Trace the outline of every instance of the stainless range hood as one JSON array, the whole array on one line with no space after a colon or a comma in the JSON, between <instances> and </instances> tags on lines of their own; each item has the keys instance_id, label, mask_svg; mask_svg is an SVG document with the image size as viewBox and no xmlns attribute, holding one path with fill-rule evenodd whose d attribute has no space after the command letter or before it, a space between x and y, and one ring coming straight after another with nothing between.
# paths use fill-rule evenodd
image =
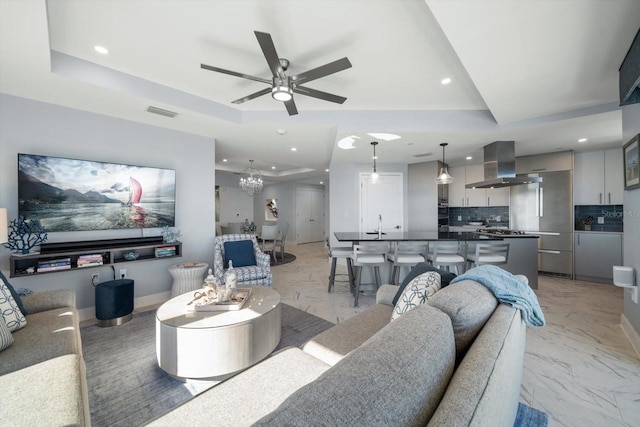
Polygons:
<instances>
[{"instance_id":1,"label":"stainless range hood","mask_svg":"<svg viewBox=\"0 0 640 427\"><path fill-rule=\"evenodd\" d=\"M473 183L465 185L466 188L496 188L535 183L543 181L540 177L524 175L516 175L515 170L515 145L514 141L496 141L484 147L484 181Z\"/></svg>"}]
</instances>

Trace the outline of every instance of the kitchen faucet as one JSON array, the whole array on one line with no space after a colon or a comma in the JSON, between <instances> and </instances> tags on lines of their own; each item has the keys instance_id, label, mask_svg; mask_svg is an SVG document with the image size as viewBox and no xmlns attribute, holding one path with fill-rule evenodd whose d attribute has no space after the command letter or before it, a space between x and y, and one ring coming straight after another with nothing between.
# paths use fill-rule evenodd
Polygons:
<instances>
[{"instance_id":1,"label":"kitchen faucet","mask_svg":"<svg viewBox=\"0 0 640 427\"><path fill-rule=\"evenodd\" d=\"M382 236L382 216L383 215L379 214L378 223L378 239L381 240Z\"/></svg>"}]
</instances>

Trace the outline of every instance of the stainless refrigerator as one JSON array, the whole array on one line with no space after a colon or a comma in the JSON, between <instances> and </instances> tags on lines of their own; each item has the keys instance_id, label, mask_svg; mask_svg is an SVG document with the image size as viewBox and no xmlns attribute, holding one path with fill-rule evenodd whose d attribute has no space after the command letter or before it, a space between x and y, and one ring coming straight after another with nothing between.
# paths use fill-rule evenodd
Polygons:
<instances>
[{"instance_id":1,"label":"stainless refrigerator","mask_svg":"<svg viewBox=\"0 0 640 427\"><path fill-rule=\"evenodd\" d=\"M538 244L538 271L566 276L573 276L573 228L572 171L560 171L558 172L545 172L529 175L543 178L541 183L515 186L510 188L510 227L515 230L522 231L540 236Z\"/></svg>"}]
</instances>

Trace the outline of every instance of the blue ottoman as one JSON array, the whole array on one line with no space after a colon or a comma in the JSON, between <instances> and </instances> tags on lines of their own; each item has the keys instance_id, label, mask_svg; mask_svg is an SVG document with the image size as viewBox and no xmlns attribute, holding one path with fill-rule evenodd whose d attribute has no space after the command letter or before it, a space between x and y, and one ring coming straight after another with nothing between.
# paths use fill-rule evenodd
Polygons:
<instances>
[{"instance_id":1,"label":"blue ottoman","mask_svg":"<svg viewBox=\"0 0 640 427\"><path fill-rule=\"evenodd\" d=\"M107 327L120 325L132 319L132 315L134 304L134 281L129 279L121 279L100 283L95 286L95 303L96 317L98 320L98 326L103 327Z\"/></svg>"}]
</instances>

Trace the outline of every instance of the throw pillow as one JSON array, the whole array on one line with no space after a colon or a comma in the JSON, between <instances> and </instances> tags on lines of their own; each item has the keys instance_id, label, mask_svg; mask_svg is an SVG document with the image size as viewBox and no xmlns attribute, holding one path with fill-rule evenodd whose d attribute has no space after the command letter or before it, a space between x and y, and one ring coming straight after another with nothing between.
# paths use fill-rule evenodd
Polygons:
<instances>
[{"instance_id":1,"label":"throw pillow","mask_svg":"<svg viewBox=\"0 0 640 427\"><path fill-rule=\"evenodd\" d=\"M431 271L423 274L415 278L407 285L394 308L391 318L392 321L421 304L423 304L441 288L441 278L439 273Z\"/></svg>"},{"instance_id":2,"label":"throw pillow","mask_svg":"<svg viewBox=\"0 0 640 427\"><path fill-rule=\"evenodd\" d=\"M416 265L407 275L400 286L392 302L395 305L398 301L408 283L409 283L417 277L429 271L433 271L439 273L441 278L441 287L448 286L451 280L453 280L456 276L455 274L447 271L438 269L429 264L425 262Z\"/></svg>"},{"instance_id":3,"label":"throw pillow","mask_svg":"<svg viewBox=\"0 0 640 427\"><path fill-rule=\"evenodd\" d=\"M0 312L9 330L12 332L26 326L27 321L14 299L9 289L4 282L0 282Z\"/></svg>"},{"instance_id":4,"label":"throw pillow","mask_svg":"<svg viewBox=\"0 0 640 427\"><path fill-rule=\"evenodd\" d=\"M233 267L240 267L256 265L256 262L252 240L243 240L237 241L224 242L224 247L225 257L224 268L228 268L229 261L232 261Z\"/></svg>"},{"instance_id":5,"label":"throw pillow","mask_svg":"<svg viewBox=\"0 0 640 427\"><path fill-rule=\"evenodd\" d=\"M0 351L5 349L12 345L14 341L13 337L6 324L2 316L0 316Z\"/></svg>"},{"instance_id":6,"label":"throw pillow","mask_svg":"<svg viewBox=\"0 0 640 427\"><path fill-rule=\"evenodd\" d=\"M19 294L18 293L8 281L4 275L1 270L0 273L0 279L7 287L11 293L11 294L22 313L24 315L28 314L21 299Z\"/></svg>"}]
</instances>

